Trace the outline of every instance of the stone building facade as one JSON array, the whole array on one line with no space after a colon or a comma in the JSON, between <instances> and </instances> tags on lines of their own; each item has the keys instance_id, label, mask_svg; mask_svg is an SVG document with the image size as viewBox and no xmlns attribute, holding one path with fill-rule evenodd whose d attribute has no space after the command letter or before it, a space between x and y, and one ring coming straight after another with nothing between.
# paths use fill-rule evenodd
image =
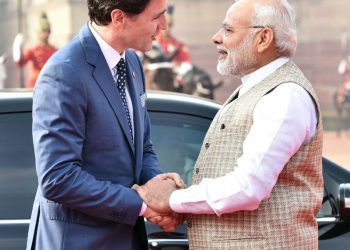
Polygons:
<instances>
[{"instance_id":1,"label":"stone building facade","mask_svg":"<svg viewBox=\"0 0 350 250\"><path fill-rule=\"evenodd\" d=\"M342 77L337 72L337 66L342 57L349 52L347 48L341 46L341 38L342 34L350 33L349 11L350 7L350 0L289 0L295 9L297 15L299 44L294 59L314 85L320 97L323 109L332 109L331 96L342 81ZM13 39L20 26L18 20L22 20L22 31L26 37L27 44L33 44L36 39L36 24L42 11L47 12L52 28L51 42L57 47L61 47L77 33L84 22L88 20L87 13L86 0L18 0L14 1L0 0L0 9L5 10L0 18L0 31L6 31L7 35L0 38L0 55L5 52L10 55ZM227 9L235 1L231 0L167 0L175 5L173 33L188 45L193 62L208 71L216 81L222 79L226 82L216 93L217 100L222 103L232 90L240 83L236 79L228 78L223 78L216 73L216 66L217 56L215 48L211 41L212 35L220 28ZM9 66L14 73L9 77L7 86L19 86L17 70ZM19 4L21 4L22 15L19 15Z\"/></svg>"}]
</instances>

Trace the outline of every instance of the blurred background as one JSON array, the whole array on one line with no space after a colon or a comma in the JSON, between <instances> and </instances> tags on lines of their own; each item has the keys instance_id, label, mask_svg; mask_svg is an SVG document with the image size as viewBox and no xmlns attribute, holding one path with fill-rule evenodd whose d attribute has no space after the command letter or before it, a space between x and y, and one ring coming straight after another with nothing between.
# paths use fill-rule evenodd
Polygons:
<instances>
[{"instance_id":1,"label":"blurred background","mask_svg":"<svg viewBox=\"0 0 350 250\"><path fill-rule=\"evenodd\" d=\"M350 76L350 68L348 61L350 50L350 21L349 16L350 0L289 0L296 12L298 29L298 48L293 60L298 64L315 88L320 100L323 113L324 126L326 130L324 148L324 155L328 156L339 163L350 166L350 155L348 151L350 144L350 86L346 84ZM52 48L42 52L38 48L35 53L49 55L51 50L59 49L72 39L88 19L87 14L86 0L0 0L1 17L0 22L0 88L21 88L28 87L33 62L24 63L23 56L27 48L36 47L41 37L40 32L49 30L47 35L48 43ZM188 63L198 71L186 75L186 67L179 67L175 70L172 61L177 55L171 54L161 60L156 53L142 56L148 65L144 67L146 71L161 69L165 72L170 70L175 76L173 80L175 85L173 91L185 92L210 98L221 104L240 83L237 79L220 76L216 71L217 56L215 47L211 41L211 37L220 28L228 7L234 2L231 0L169 0L171 7L169 17L171 21L171 35L179 40L181 44L188 54ZM185 91L186 83L186 77L191 77L193 88ZM22 53L22 61L17 61L19 56L15 53ZM193 79L194 74L203 80ZM41 58L36 64L44 64ZM148 79L156 79L152 73ZM157 88L150 83L149 88ZM197 81L202 81L200 86Z\"/></svg>"}]
</instances>

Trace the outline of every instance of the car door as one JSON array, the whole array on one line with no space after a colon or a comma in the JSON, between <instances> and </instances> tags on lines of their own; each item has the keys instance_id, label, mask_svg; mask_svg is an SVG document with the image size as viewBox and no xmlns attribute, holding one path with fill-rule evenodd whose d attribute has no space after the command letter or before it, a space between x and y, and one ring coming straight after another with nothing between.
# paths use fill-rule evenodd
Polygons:
<instances>
[{"instance_id":1,"label":"car door","mask_svg":"<svg viewBox=\"0 0 350 250\"><path fill-rule=\"evenodd\" d=\"M319 249L322 250L330 249L345 250L350 249L350 222L339 216L339 204L338 199L339 185L342 183L350 183L350 171L340 166L324 157L323 160L323 173L325 186L324 189L324 197L321 209L317 216L319 239Z\"/></svg>"},{"instance_id":2,"label":"car door","mask_svg":"<svg viewBox=\"0 0 350 250\"><path fill-rule=\"evenodd\" d=\"M37 180L35 171L33 147L31 133L31 112L22 112L19 110L15 112L0 113L0 199L0 249L9 250L21 250L25 248L30 215L37 185Z\"/></svg>"},{"instance_id":3,"label":"car door","mask_svg":"<svg viewBox=\"0 0 350 250\"><path fill-rule=\"evenodd\" d=\"M200 150L206 132L211 122L211 119L190 114L175 112L149 112L152 126L152 140L155 152L157 153L161 167L166 172L178 172L188 186L191 185L192 171ZM175 232L169 233L163 232L162 228L147 222L146 223L149 241L151 249L188 249L187 230L185 224L179 226Z\"/></svg>"}]
</instances>

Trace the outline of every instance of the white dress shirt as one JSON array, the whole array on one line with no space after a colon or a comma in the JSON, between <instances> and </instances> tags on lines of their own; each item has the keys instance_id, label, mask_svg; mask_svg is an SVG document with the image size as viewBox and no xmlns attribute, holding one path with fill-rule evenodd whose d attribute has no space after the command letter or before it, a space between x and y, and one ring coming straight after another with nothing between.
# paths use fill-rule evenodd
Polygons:
<instances>
[{"instance_id":1,"label":"white dress shirt","mask_svg":"<svg viewBox=\"0 0 350 250\"><path fill-rule=\"evenodd\" d=\"M91 22L88 22L89 27L93 35L97 41L102 52L110 69L112 76L113 76L118 73L117 72L116 66L122 57L126 63L125 57L125 53L120 54L106 42L102 39L98 33L96 32L91 24ZM131 120L133 137L135 139L134 130L133 107L128 87L128 82L126 82L126 98L129 111ZM120 94L117 91L116 94Z\"/></svg>"},{"instance_id":2,"label":"white dress shirt","mask_svg":"<svg viewBox=\"0 0 350 250\"><path fill-rule=\"evenodd\" d=\"M280 85L273 91L261 98L254 109L252 126L243 144L243 153L237 160L238 168L224 176L214 179L205 178L197 185L193 185L186 189L174 191L170 198L170 206L176 213L213 214L219 215L242 210L252 210L257 209L261 201L268 199L281 171L290 158L297 152L300 146L310 141L316 132L317 122L317 113L312 99L305 89L295 83L289 82ZM241 96L284 64L290 60L286 58L280 58L267 65L243 77L239 96Z\"/></svg>"}]
</instances>

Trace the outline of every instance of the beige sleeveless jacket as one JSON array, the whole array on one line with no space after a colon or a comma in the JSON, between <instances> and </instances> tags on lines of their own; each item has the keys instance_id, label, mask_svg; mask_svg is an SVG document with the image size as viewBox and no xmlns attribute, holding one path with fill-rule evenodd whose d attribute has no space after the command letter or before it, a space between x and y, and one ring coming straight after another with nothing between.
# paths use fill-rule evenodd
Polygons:
<instances>
[{"instance_id":1,"label":"beige sleeveless jacket","mask_svg":"<svg viewBox=\"0 0 350 250\"><path fill-rule=\"evenodd\" d=\"M193 172L193 184L197 184L204 178L216 178L235 170L237 158L241 156L243 143L252 125L254 108L261 98L282 83L293 82L303 87L314 100L318 113L318 125L316 133L309 143L301 147L284 167L268 200L262 202L255 211L241 211L219 217L215 215L187 215L190 249L200 250L205 249L218 249L222 250L231 249L299 249L318 249L318 231L315 217L320 207L323 195L322 162L322 125L319 104L315 91L300 70L292 62L288 62L278 69L268 77L239 98L231 102L239 90L236 90L224 105L214 119L203 142L202 148Z\"/></svg>"}]
</instances>

